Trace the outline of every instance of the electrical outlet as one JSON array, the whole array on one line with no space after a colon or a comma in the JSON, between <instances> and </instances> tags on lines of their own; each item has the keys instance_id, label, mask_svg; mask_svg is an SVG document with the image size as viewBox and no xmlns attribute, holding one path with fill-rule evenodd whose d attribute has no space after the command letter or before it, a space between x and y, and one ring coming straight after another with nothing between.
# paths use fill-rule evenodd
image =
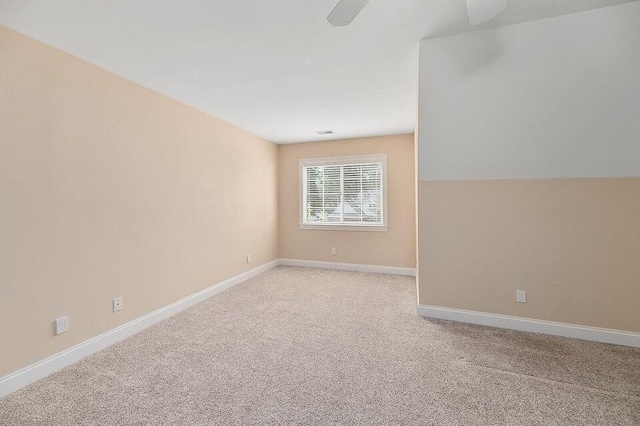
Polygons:
<instances>
[{"instance_id":1,"label":"electrical outlet","mask_svg":"<svg viewBox=\"0 0 640 426\"><path fill-rule=\"evenodd\" d=\"M526 291L522 290L517 290L516 293L516 299L518 303L526 303Z\"/></svg>"},{"instance_id":2,"label":"electrical outlet","mask_svg":"<svg viewBox=\"0 0 640 426\"><path fill-rule=\"evenodd\" d=\"M123 309L123 299L122 297L118 297L118 298L113 299L113 311L114 313L119 311Z\"/></svg>"},{"instance_id":3,"label":"electrical outlet","mask_svg":"<svg viewBox=\"0 0 640 426\"><path fill-rule=\"evenodd\" d=\"M250 263L251 261L251 256L249 253L246 257L246 263Z\"/></svg>"},{"instance_id":4,"label":"electrical outlet","mask_svg":"<svg viewBox=\"0 0 640 426\"><path fill-rule=\"evenodd\" d=\"M331 255L336 255L336 248L331 248Z\"/></svg>"},{"instance_id":5,"label":"electrical outlet","mask_svg":"<svg viewBox=\"0 0 640 426\"><path fill-rule=\"evenodd\" d=\"M69 321L67 316L62 317L58 318L55 321L55 325L56 329L55 331L56 335L58 335L68 331L69 325Z\"/></svg>"}]
</instances>

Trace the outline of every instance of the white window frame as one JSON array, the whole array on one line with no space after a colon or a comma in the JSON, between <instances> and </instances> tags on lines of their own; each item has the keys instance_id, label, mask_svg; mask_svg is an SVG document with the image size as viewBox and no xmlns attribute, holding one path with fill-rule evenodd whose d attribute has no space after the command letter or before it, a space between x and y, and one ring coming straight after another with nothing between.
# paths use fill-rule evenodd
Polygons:
<instances>
[{"instance_id":1,"label":"white window frame","mask_svg":"<svg viewBox=\"0 0 640 426\"><path fill-rule=\"evenodd\" d=\"M310 230L329 230L360 231L388 231L387 177L387 153L379 154L333 157L313 158L299 159L299 229ZM304 171L304 167L315 166L342 165L351 164L365 164L368 163L382 163L382 225L378 224L354 223L309 223L304 221L305 216L306 194L306 175Z\"/></svg>"}]
</instances>

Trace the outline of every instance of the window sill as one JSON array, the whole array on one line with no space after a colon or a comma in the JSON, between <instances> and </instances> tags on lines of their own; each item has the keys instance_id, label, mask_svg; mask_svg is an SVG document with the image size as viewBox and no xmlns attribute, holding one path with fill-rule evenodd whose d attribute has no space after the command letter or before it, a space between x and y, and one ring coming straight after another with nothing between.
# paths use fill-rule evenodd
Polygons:
<instances>
[{"instance_id":1,"label":"window sill","mask_svg":"<svg viewBox=\"0 0 640 426\"><path fill-rule=\"evenodd\" d=\"M302 223L298 225L300 230L310 230L345 231L361 231L388 232L388 225L360 225L338 224L334 223L318 224L306 224Z\"/></svg>"}]
</instances>

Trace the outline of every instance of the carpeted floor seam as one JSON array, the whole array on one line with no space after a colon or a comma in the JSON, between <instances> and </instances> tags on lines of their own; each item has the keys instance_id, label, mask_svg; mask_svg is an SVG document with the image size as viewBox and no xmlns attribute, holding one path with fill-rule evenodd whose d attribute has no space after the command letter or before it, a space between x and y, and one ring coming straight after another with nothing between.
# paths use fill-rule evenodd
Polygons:
<instances>
[{"instance_id":1,"label":"carpeted floor seam","mask_svg":"<svg viewBox=\"0 0 640 426\"><path fill-rule=\"evenodd\" d=\"M604 394L611 396L622 395L635 399L640 403L640 395L618 391L611 391L606 389L585 385L578 384L558 379L540 377L533 374L520 372L475 364L473 362L468 364L480 369L486 369L510 375L528 378L541 382L548 383L555 383L566 386L578 388Z\"/></svg>"}]
</instances>

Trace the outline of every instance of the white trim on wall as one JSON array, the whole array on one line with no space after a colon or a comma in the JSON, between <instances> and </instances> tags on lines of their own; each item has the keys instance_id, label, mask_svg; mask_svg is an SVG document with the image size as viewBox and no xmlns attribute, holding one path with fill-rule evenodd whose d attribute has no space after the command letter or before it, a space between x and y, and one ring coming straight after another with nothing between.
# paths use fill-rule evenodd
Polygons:
<instances>
[{"instance_id":1,"label":"white trim on wall","mask_svg":"<svg viewBox=\"0 0 640 426\"><path fill-rule=\"evenodd\" d=\"M0 379L0 398L5 396L105 348L137 333L152 325L157 323L190 307L279 265L314 267L318 268L415 276L415 268L409 268L341 263L309 261L290 259L277 259L230 278L192 295L175 302L104 333L5 376Z\"/></svg>"},{"instance_id":2,"label":"white trim on wall","mask_svg":"<svg viewBox=\"0 0 640 426\"><path fill-rule=\"evenodd\" d=\"M279 265L279 260L275 260L235 276L136 319L49 357L1 378L0 379L0 398L51 374L132 335L136 334L144 329L230 288Z\"/></svg>"},{"instance_id":3,"label":"white trim on wall","mask_svg":"<svg viewBox=\"0 0 640 426\"><path fill-rule=\"evenodd\" d=\"M417 314L423 317L455 321L508 329L552 335L633 347L640 347L640 333L627 332L616 330L540 320L495 314L425 305L417 305Z\"/></svg>"},{"instance_id":4,"label":"white trim on wall","mask_svg":"<svg viewBox=\"0 0 640 426\"><path fill-rule=\"evenodd\" d=\"M93 338L10 374L0 379L0 398L51 374L134 334L175 314L279 265L305 267L412 276L416 276L416 269L399 267L287 259L277 259L228 279ZM494 314L423 305L417 305L417 314L424 317L457 321L496 327L554 335L634 347L640 347L640 334L607 329L574 325Z\"/></svg>"},{"instance_id":5,"label":"white trim on wall","mask_svg":"<svg viewBox=\"0 0 640 426\"><path fill-rule=\"evenodd\" d=\"M291 266L295 266L317 268L326 269L343 270L361 272L377 273L397 275L412 276L416 276L416 269L414 268L387 266L361 264L343 263L332 262L290 259L280 259L280 265Z\"/></svg>"}]
</instances>

